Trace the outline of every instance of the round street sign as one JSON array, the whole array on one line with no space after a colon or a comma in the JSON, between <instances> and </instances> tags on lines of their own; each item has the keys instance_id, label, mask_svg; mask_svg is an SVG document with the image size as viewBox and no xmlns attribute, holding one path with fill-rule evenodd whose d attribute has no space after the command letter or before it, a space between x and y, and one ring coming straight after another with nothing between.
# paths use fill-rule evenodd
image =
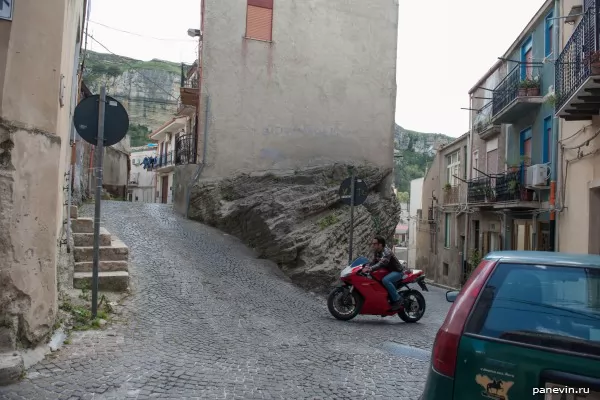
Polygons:
<instances>
[{"instance_id":1,"label":"round street sign","mask_svg":"<svg viewBox=\"0 0 600 400\"><path fill-rule=\"evenodd\" d=\"M93 95L82 100L75 109L73 120L75 128L81 137L87 142L96 146L97 142L100 95ZM122 140L128 132L129 124L129 118L127 112L120 102L109 96L106 96L104 140L104 146L111 146L116 144Z\"/></svg>"},{"instance_id":2,"label":"round street sign","mask_svg":"<svg viewBox=\"0 0 600 400\"><path fill-rule=\"evenodd\" d=\"M369 191L367 186L365 182L359 178L355 178L355 193L354 204L355 206L363 204L366 200L368 196ZM351 190L352 178L346 178L340 186L339 191L339 195L342 202L347 205L351 205Z\"/></svg>"}]
</instances>

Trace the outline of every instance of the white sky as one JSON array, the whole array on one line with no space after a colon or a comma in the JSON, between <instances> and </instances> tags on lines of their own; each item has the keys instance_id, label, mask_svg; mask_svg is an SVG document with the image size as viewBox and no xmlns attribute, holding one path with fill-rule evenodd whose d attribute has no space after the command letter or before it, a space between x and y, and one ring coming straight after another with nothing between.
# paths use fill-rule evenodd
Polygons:
<instances>
[{"instance_id":1,"label":"white sky","mask_svg":"<svg viewBox=\"0 0 600 400\"><path fill-rule=\"evenodd\" d=\"M468 112L460 108L469 108L467 92L507 49L544 2L543 0L458 0L451 2L446 0L413 1L399 0L398 93L396 122L405 128L418 131L443 133L455 137L468 131ZM200 0L92 0L91 20L97 23L90 23L90 34L114 53L145 61L154 58L190 63L196 59L197 41L187 36L187 28L200 28ZM89 40L88 47L95 51L106 52L100 45ZM108 29L97 22L117 29ZM131 32L141 36L132 35L118 30ZM299 0L277 0L282 1L303 1Z\"/></svg>"}]
</instances>

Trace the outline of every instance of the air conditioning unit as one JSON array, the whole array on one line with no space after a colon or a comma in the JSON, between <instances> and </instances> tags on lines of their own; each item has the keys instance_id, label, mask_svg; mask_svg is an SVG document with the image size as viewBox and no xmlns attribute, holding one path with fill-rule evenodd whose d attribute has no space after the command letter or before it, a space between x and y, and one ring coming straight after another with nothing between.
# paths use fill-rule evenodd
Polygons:
<instances>
[{"instance_id":1,"label":"air conditioning unit","mask_svg":"<svg viewBox=\"0 0 600 400\"><path fill-rule=\"evenodd\" d=\"M526 177L525 182L526 186L547 186L547 182L549 174L549 169L548 165L544 164L537 164L531 166L527 168L526 173Z\"/></svg>"}]
</instances>

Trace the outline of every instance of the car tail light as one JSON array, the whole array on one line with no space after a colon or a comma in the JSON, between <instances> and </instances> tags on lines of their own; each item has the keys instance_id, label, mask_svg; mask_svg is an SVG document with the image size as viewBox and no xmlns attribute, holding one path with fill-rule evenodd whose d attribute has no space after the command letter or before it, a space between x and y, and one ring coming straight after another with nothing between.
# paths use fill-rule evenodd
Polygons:
<instances>
[{"instance_id":1,"label":"car tail light","mask_svg":"<svg viewBox=\"0 0 600 400\"><path fill-rule=\"evenodd\" d=\"M458 348L460 339L469 314L481 290L484 286L496 262L489 260L483 260L470 277L452 305L443 324L437 333L434 345L432 361L433 368L439 373L449 377L454 377L456 365Z\"/></svg>"}]
</instances>

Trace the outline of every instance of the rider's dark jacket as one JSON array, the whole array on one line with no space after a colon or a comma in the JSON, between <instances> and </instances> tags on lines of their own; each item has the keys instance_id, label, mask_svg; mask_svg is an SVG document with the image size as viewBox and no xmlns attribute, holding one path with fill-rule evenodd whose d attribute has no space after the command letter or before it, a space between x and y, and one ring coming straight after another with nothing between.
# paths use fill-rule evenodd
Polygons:
<instances>
[{"instance_id":1,"label":"rider's dark jacket","mask_svg":"<svg viewBox=\"0 0 600 400\"><path fill-rule=\"evenodd\" d=\"M396 257L391 250L387 246L380 252L375 252L374 257L370 264L370 267L373 271L381 268L385 268L391 271L403 272L404 268Z\"/></svg>"}]
</instances>

